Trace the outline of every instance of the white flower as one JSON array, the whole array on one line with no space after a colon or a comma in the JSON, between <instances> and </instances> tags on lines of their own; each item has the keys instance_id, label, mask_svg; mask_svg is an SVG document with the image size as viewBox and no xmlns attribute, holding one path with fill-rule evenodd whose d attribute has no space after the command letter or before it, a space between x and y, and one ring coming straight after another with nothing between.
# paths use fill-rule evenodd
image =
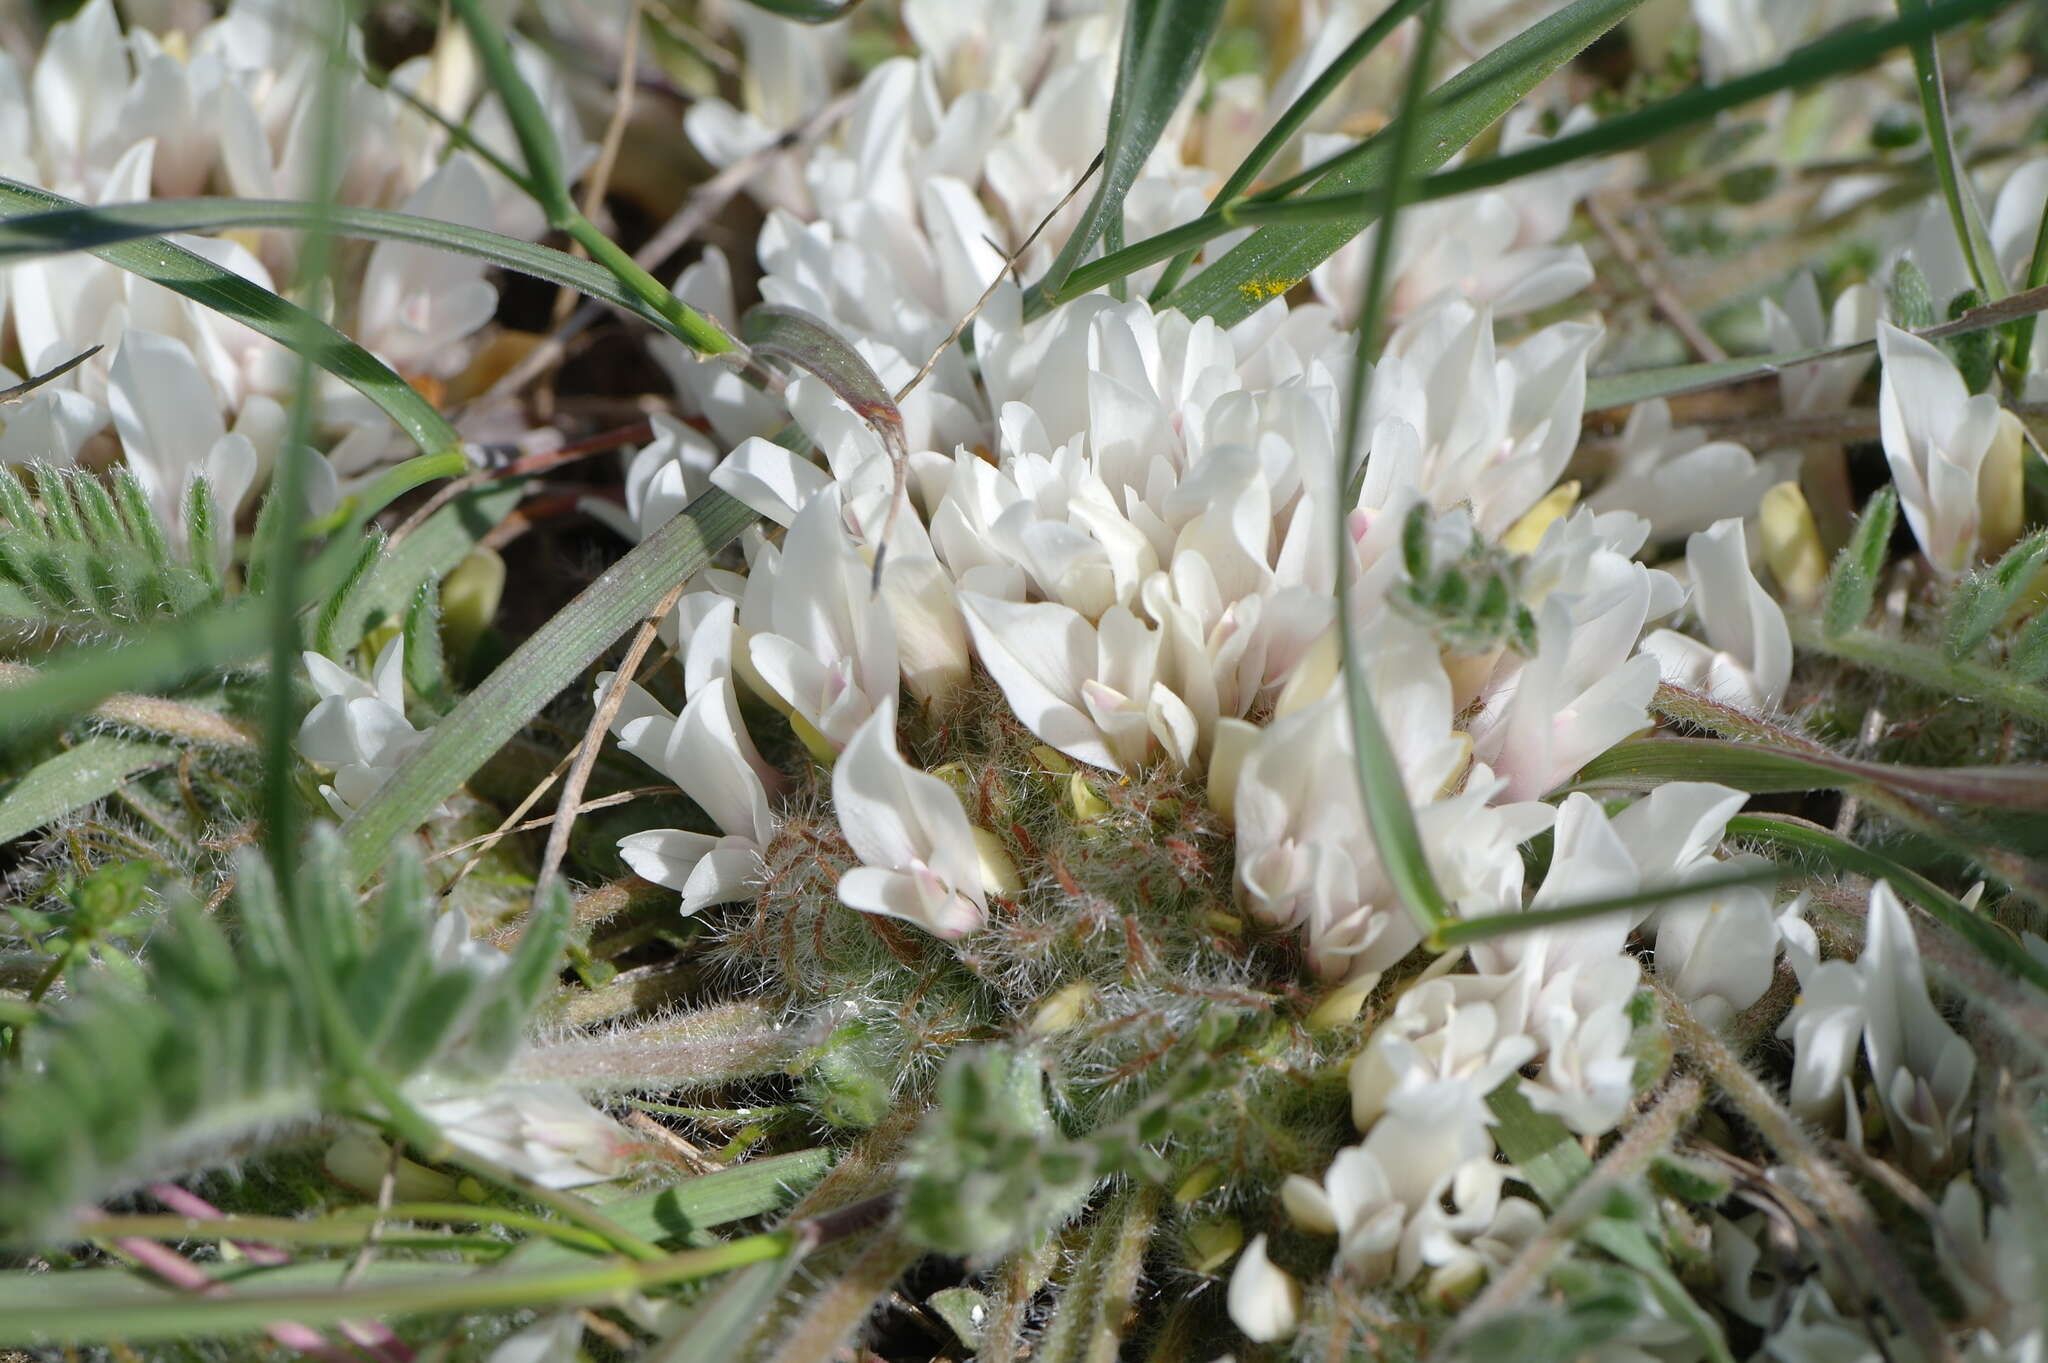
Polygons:
<instances>
[{"instance_id":1,"label":"white flower","mask_svg":"<svg viewBox=\"0 0 2048 1363\"><path fill-rule=\"evenodd\" d=\"M1668 630L1656 631L1643 640L1643 650L1657 657L1665 681L1699 691L1741 709L1764 713L1777 708L1789 683L1793 659L1789 629L1781 607L1752 575L1742 520L1730 518L1688 538L1686 557L1694 588L1693 606L1706 636L1705 642Z\"/></svg>"},{"instance_id":2,"label":"white flower","mask_svg":"<svg viewBox=\"0 0 2048 1363\"><path fill-rule=\"evenodd\" d=\"M1567 322L1544 328L1496 359L1491 313L1452 296L1415 315L1393 334L1373 375L1367 415L1371 444L1359 507L1401 512L1416 490L1439 512L1467 502L1481 533L1497 538L1553 487L1577 443L1584 403L1586 357L1600 336L1598 328Z\"/></svg>"},{"instance_id":3,"label":"white flower","mask_svg":"<svg viewBox=\"0 0 2048 1363\"><path fill-rule=\"evenodd\" d=\"M576 1356L584 1333L582 1314L576 1311L559 1311L543 1317L497 1344L484 1363L551 1363Z\"/></svg>"},{"instance_id":4,"label":"white flower","mask_svg":"<svg viewBox=\"0 0 2048 1363\"><path fill-rule=\"evenodd\" d=\"M406 242L384 241L373 246L365 271L357 317L357 340L403 372L447 377L468 363L468 349L459 344L489 321L497 307L497 289L484 278L487 264L481 259ZM492 222L491 193L477 164L466 152L450 156L402 205L403 212L465 226L488 227Z\"/></svg>"},{"instance_id":5,"label":"white flower","mask_svg":"<svg viewBox=\"0 0 2048 1363\"><path fill-rule=\"evenodd\" d=\"M1076 611L1054 602L1023 604L963 591L958 597L977 653L1000 685L1012 709L1036 736L1073 758L1116 772L1135 772L1161 748L1179 766L1190 764L1199 733L1193 712L1158 677L1159 632L1123 606L1111 606L1094 626Z\"/></svg>"},{"instance_id":6,"label":"white flower","mask_svg":"<svg viewBox=\"0 0 2048 1363\"><path fill-rule=\"evenodd\" d=\"M1461 981L1441 977L1415 986L1402 995L1393 1016L1383 1023L1351 1066L1349 1076L1353 1122L1361 1131L1370 1130L1385 1112L1395 1112L1414 1125L1448 1131L1491 1124L1485 1097L1537 1054L1537 1042L1516 1030L1517 1019L1503 1019L1491 1003Z\"/></svg>"},{"instance_id":7,"label":"white flower","mask_svg":"<svg viewBox=\"0 0 2048 1363\"><path fill-rule=\"evenodd\" d=\"M620 839L619 852L630 868L645 879L681 892L681 910L686 916L711 905L752 899L763 871L762 853L780 825L769 805L767 779L772 773L760 757L740 720L729 674L711 676L692 694L680 715L674 716L637 685L631 687L612 727L623 749L665 774L722 830L722 837L675 829L650 830ZM610 673L598 677L599 695L610 682Z\"/></svg>"},{"instance_id":8,"label":"white flower","mask_svg":"<svg viewBox=\"0 0 2048 1363\"><path fill-rule=\"evenodd\" d=\"M561 1083L505 1084L477 1094L456 1093L420 1101L421 1111L452 1144L552 1188L574 1187L614 1179L626 1170L637 1142L624 1128Z\"/></svg>"},{"instance_id":9,"label":"white flower","mask_svg":"<svg viewBox=\"0 0 2048 1363\"><path fill-rule=\"evenodd\" d=\"M1692 12L1700 31L1702 63L1710 80L1717 83L1770 64L1794 47L1853 17L1883 11L1873 0L1692 0Z\"/></svg>"},{"instance_id":10,"label":"white flower","mask_svg":"<svg viewBox=\"0 0 2048 1363\"><path fill-rule=\"evenodd\" d=\"M1595 276L1583 246L1555 244L1570 226L1579 201L1606 178L1607 168L1596 162L1582 162L1491 189L1413 207L1401 230L1388 300L1389 315L1398 320L1448 295L1489 308L1495 317L1517 316L1559 303L1582 290ZM1348 327L1360 297L1377 230L1373 225L1310 272L1315 293ZM1521 105L1506 115L1500 140L1501 155L1527 150L1550 140L1536 130L1537 109ZM1305 140L1304 152L1312 162L1353 145L1352 138L1314 134ZM1574 135L1594 122L1590 109L1575 109L1559 127L1557 136Z\"/></svg>"},{"instance_id":11,"label":"white flower","mask_svg":"<svg viewBox=\"0 0 2048 1363\"><path fill-rule=\"evenodd\" d=\"M1417 1206L1402 1239L1396 1271L1399 1279L1407 1282L1426 1268L1432 1269L1425 1289L1439 1300L1460 1298L1489 1273L1503 1268L1544 1229L1544 1213L1524 1197L1503 1196L1503 1186L1514 1170L1488 1157L1469 1159L1442 1177Z\"/></svg>"},{"instance_id":12,"label":"white flower","mask_svg":"<svg viewBox=\"0 0 2048 1363\"><path fill-rule=\"evenodd\" d=\"M1791 916L1781 920L1802 992L1778 1033L1793 1040L1795 1064L1791 1096L1795 1110L1813 1118L1831 1117L1838 1094L1847 1105L1850 1138L1859 1139L1851 1072L1855 1045L1860 1033L1878 1099L1896 1135L1905 1139L1901 1153L1922 1166L1944 1161L1967 1120L1966 1105L1975 1065L1974 1051L1945 1022L1929 997L1910 920L1889 884L1879 880L1870 891L1865 947L1853 965L1839 961L1816 963L1812 930Z\"/></svg>"},{"instance_id":13,"label":"white flower","mask_svg":"<svg viewBox=\"0 0 2048 1363\"><path fill-rule=\"evenodd\" d=\"M1475 754L1507 778L1510 798L1531 798L1549 791L1592 758L1649 723L1647 707L1660 678L1655 659L1634 649L1655 601L1653 584L1644 577L1625 577L1598 593L1556 593L1537 606L1537 650L1486 695L1483 710L1470 722Z\"/></svg>"},{"instance_id":14,"label":"white flower","mask_svg":"<svg viewBox=\"0 0 2048 1363\"><path fill-rule=\"evenodd\" d=\"M1271 1343L1291 1337L1298 1325L1301 1301L1300 1287L1291 1276L1271 1263L1266 1252L1267 1237L1261 1233L1248 1244L1234 1269L1227 1292L1227 1308L1232 1321L1252 1342Z\"/></svg>"},{"instance_id":15,"label":"white flower","mask_svg":"<svg viewBox=\"0 0 2048 1363\"><path fill-rule=\"evenodd\" d=\"M1802 271L1789 286L1782 303L1766 298L1761 307L1772 350L1790 352L1841 347L1871 339L1875 332L1879 304L1875 292L1863 283L1850 285L1841 292L1830 311L1823 313L1817 282L1810 271ZM1870 362L1867 355L1857 355L1789 367L1778 374L1784 408L1792 414L1809 415L1846 409Z\"/></svg>"},{"instance_id":16,"label":"white flower","mask_svg":"<svg viewBox=\"0 0 2048 1363\"><path fill-rule=\"evenodd\" d=\"M316 652L305 652L302 658L319 699L299 728L298 745L304 757L334 769L333 783L320 789L334 811L344 818L379 789L400 763L424 740L425 732L414 728L405 716L403 635L397 635L384 645L376 659L368 682Z\"/></svg>"},{"instance_id":17,"label":"white flower","mask_svg":"<svg viewBox=\"0 0 2048 1363\"><path fill-rule=\"evenodd\" d=\"M194 477L205 476L222 523L217 531L223 563L232 546L232 520L257 476L258 454L248 435L226 429L215 393L182 343L152 332L131 330L124 333L110 369L109 404L130 467L165 526L184 528L184 501Z\"/></svg>"},{"instance_id":18,"label":"white flower","mask_svg":"<svg viewBox=\"0 0 2048 1363\"><path fill-rule=\"evenodd\" d=\"M704 490L718 461L718 452L704 436L672 415L656 412L649 419L655 438L628 458L623 481L624 509L600 497L580 501L578 506L628 540L643 540L669 521Z\"/></svg>"},{"instance_id":19,"label":"white flower","mask_svg":"<svg viewBox=\"0 0 2048 1363\"><path fill-rule=\"evenodd\" d=\"M16 405L0 405L0 464L72 465L86 441L106 426L109 418L106 409L85 395L62 385L62 381L34 390ZM19 383L22 378L0 365L0 390Z\"/></svg>"},{"instance_id":20,"label":"white flower","mask_svg":"<svg viewBox=\"0 0 2048 1363\"><path fill-rule=\"evenodd\" d=\"M1853 1141L1862 1139L1853 1082L1856 1052L1865 1026L1867 983L1864 975L1851 961L1819 961L1817 937L1800 916L1803 898L1781 914L1777 924L1801 987L1793 1007L1778 1028L1777 1037L1791 1040L1794 1064L1788 1092L1789 1106L1805 1120L1845 1130Z\"/></svg>"},{"instance_id":21,"label":"white flower","mask_svg":"<svg viewBox=\"0 0 2048 1363\"><path fill-rule=\"evenodd\" d=\"M1709 441L1699 427L1673 428L1669 403L1657 398L1634 406L1618 442L1617 462L1612 472L1586 500L1595 512L1630 511L1647 519L1658 539L1692 534L1722 519L1753 515L1765 490L1788 475L1790 459L1773 455L1760 460L1742 445L1731 441Z\"/></svg>"},{"instance_id":22,"label":"white flower","mask_svg":"<svg viewBox=\"0 0 2048 1363\"><path fill-rule=\"evenodd\" d=\"M1968 1043L1947 1025L1929 997L1913 932L1905 911L1888 884L1880 880L1871 889L1865 946L1857 964L1866 981L1864 1046L1879 1098L1896 1130L1908 1137L1920 1156L1931 1163L1944 1160L1967 1118L1965 1108L1975 1066L1975 1055Z\"/></svg>"},{"instance_id":23,"label":"white flower","mask_svg":"<svg viewBox=\"0 0 2048 1363\"><path fill-rule=\"evenodd\" d=\"M904 762L895 746L895 703L892 695L858 728L832 769L833 806L841 828L863 865L842 875L838 885L839 899L854 910L914 921L939 937L958 937L977 930L987 914L976 838L954 792L945 782Z\"/></svg>"},{"instance_id":24,"label":"white flower","mask_svg":"<svg viewBox=\"0 0 2048 1363\"><path fill-rule=\"evenodd\" d=\"M1956 367L1937 346L1887 323L1878 324L1878 349L1883 366L1880 395L1880 427L1883 445L1904 514L1931 566L1940 577L1951 578L1967 570L1976 559L1979 542L1979 477L1999 428L1999 401L1993 394L1970 395Z\"/></svg>"},{"instance_id":25,"label":"white flower","mask_svg":"<svg viewBox=\"0 0 2048 1363\"><path fill-rule=\"evenodd\" d=\"M1360 1145L1338 1150L1320 1184L1300 1175L1289 1175L1282 1184L1279 1195L1293 1222L1301 1229L1338 1236L1337 1259L1345 1270L1367 1285L1376 1285L1391 1273L1408 1209L1393 1193L1378 1160Z\"/></svg>"},{"instance_id":26,"label":"white flower","mask_svg":"<svg viewBox=\"0 0 2048 1363\"><path fill-rule=\"evenodd\" d=\"M759 611L760 628L748 641L748 655L756 673L777 699L834 750L843 748L859 725L896 693L899 682L895 633L886 602L873 590L872 569L850 540L841 522L839 489L835 486L810 500L792 523L779 556L770 563L758 559L748 581L749 611Z\"/></svg>"}]
</instances>

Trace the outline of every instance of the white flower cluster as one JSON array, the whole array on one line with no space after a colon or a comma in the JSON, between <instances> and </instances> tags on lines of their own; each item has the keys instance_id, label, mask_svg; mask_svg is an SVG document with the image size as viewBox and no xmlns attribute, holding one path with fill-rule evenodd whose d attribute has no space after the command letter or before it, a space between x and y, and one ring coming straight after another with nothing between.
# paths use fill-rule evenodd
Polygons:
<instances>
[{"instance_id":1,"label":"white flower cluster","mask_svg":"<svg viewBox=\"0 0 2048 1363\"><path fill-rule=\"evenodd\" d=\"M191 32L123 28L111 0L92 0L54 29L26 70L0 50L0 174L93 205L218 193L258 199L311 198L319 71L341 12L321 0L234 0L224 15ZM10 322L27 370L40 374L98 343L102 354L0 414L0 462L60 464L112 456L107 428L168 524L178 527L189 481L203 473L224 516L232 517L266 476L287 434L281 406L296 369L290 352L215 312L81 252L16 264L0 273L0 326ZM338 95L350 133L337 187L341 203L391 209L528 236L543 226L531 201L392 91L373 86L357 67L340 73ZM481 261L388 241L371 247L332 310L353 339L409 377L446 380L470 362L470 338L492 317L498 297ZM388 420L356 392L326 379L319 423L330 458L310 461L315 506L333 504L338 486L384 459L392 434ZM391 85L459 120L478 102L478 72L459 25L447 25L434 51L393 71ZM296 236L266 232L170 239L266 289L279 289L296 271ZM575 170L592 157L560 81L536 51L520 44L515 55L548 107L566 165ZM495 96L485 97L468 123L479 144L516 157L516 147ZM347 27L345 57L360 64L360 34ZM0 367L0 388L19 379Z\"/></svg>"},{"instance_id":2,"label":"white flower cluster","mask_svg":"<svg viewBox=\"0 0 2048 1363\"><path fill-rule=\"evenodd\" d=\"M665 629L685 662L679 715L636 688L615 728L624 744L695 798L719 832L648 831L620 845L638 874L682 892L685 912L754 893L779 822L780 775L764 764L740 715L742 691L776 708L831 773L834 807L860 866L840 881L843 902L954 938L973 933L1016 875L944 783L906 763L895 743L898 694L942 714L980 670L1036 739L1088 768L1182 772L1235 827L1237 900L1249 917L1302 934L1312 968L1355 1001L1420 942L1379 854L1358 793L1336 641L1336 582L1349 577L1360 656L1437 880L1460 917L1517 910L1526 842L1548 829L1554 849L1533 909L1669 886L1671 894L1634 913L1506 936L1405 989L1352 1068L1353 1117L1361 1136L1319 1179L1289 1177L1281 1198L1296 1227L1336 1237L1333 1273L1455 1297L1515 1254L1543 1224L1495 1149L1486 1095L1516 1073L1531 1104L1589 1139L1615 1129L1635 1102L1642 939L1663 987L1712 1026L1757 1002L1787 950L1808 992L1787 1022L1802 1113L1854 1117L1859 1038L1888 1119L1933 1164L1954 1147L1970 1058L1931 1006L1904 915L1880 888L1863 957L1820 964L1810 930L1761 883L1685 891L1763 865L1717 852L1743 794L1710 784L1672 784L1614 814L1584 794L1541 802L1587 762L1642 727L1660 679L1757 713L1783 703L1793 662L1786 618L1753 569L1757 508L1796 462L1677 429L1661 402L1637 409L1615 468L1584 507L1560 480L1576 446L1596 327L1563 322L1499 340L1495 319L1568 299L1591 275L1581 249L1556 243L1592 177L1577 174L1432 210L1401 255L1395 330L1371 379L1359 486L1337 486L1341 396L1354 342L1341 328L1360 263L1356 244L1317 271L1315 305L1271 304L1233 328L1094 295L1027 321L1018 289L1003 282L971 328L973 366L951 350L906 401L909 504L890 518L893 472L881 440L813 378L795 379L786 394L816 461L765 439L778 414L727 372L671 356L671 372L712 435L671 423L631 464L624 531L643 536L705 486L721 487L780 528L745 539L745 570L702 573ZM1075 176L1086 139L1050 136L1061 119L1098 120L1112 81L1103 26L1008 7L999 43L993 6L906 4L921 56L884 62L855 93L845 135L784 168L760 242L763 297L810 311L850 337L887 385L904 384ZM1518 556L1532 647L1454 648L1401 601L1403 528L1419 507L1429 543L1452 556L1475 541ZM1199 155L1221 124L1166 137L1132 193L1132 236L1181 215L1208 184ZM1301 1293L1256 1238L1242 1255L1228 1294L1233 1319L1255 1341L1292 1333ZM1877 323L1868 290L1850 290L1827 316L1810 278L1768 312L1782 349L1865 340ZM715 162L756 150L823 98L820 87L741 111L705 105L689 130ZM1980 438L1970 402L1900 367L1927 394L1885 446L1895 461ZM1815 415L1843 407L1869 363L1857 357L1787 371L1789 409ZM732 303L729 264L712 251L676 287L693 304L723 313ZM1918 494L1901 475L1908 503L1976 508L1977 481ZM750 21L749 52L830 41ZM1653 539L1684 538L1683 566L1668 573L1636 559ZM879 593L868 582L890 526ZM815 63L771 68L810 82Z\"/></svg>"}]
</instances>

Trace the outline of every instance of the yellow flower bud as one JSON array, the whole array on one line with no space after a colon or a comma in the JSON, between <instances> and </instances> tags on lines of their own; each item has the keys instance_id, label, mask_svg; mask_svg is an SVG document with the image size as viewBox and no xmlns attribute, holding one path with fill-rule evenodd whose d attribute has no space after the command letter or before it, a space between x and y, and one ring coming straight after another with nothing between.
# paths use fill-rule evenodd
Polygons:
<instances>
[{"instance_id":1,"label":"yellow flower bud","mask_svg":"<svg viewBox=\"0 0 2048 1363\"><path fill-rule=\"evenodd\" d=\"M495 616L501 601L506 580L506 567L502 558L493 551L479 546L463 558L441 584L442 625L441 629L444 652L453 661L465 660Z\"/></svg>"},{"instance_id":2,"label":"yellow flower bud","mask_svg":"<svg viewBox=\"0 0 2048 1363\"><path fill-rule=\"evenodd\" d=\"M1381 972L1372 970L1344 982L1323 999L1309 1015L1305 1022L1311 1030L1328 1030L1348 1024L1357 1019L1366 1001L1381 979Z\"/></svg>"},{"instance_id":3,"label":"yellow flower bud","mask_svg":"<svg viewBox=\"0 0 2048 1363\"><path fill-rule=\"evenodd\" d=\"M1235 1219L1225 1217L1191 1223L1186 1230L1187 1266L1197 1273L1213 1274L1238 1253L1244 1242L1243 1228Z\"/></svg>"},{"instance_id":4,"label":"yellow flower bud","mask_svg":"<svg viewBox=\"0 0 2048 1363\"><path fill-rule=\"evenodd\" d=\"M1998 428L1981 467L1978 480L1980 556L1987 561L1998 558L2018 540L2023 522L2025 431L2018 417L2009 410L2000 410Z\"/></svg>"},{"instance_id":5,"label":"yellow flower bud","mask_svg":"<svg viewBox=\"0 0 2048 1363\"><path fill-rule=\"evenodd\" d=\"M1828 562L1811 509L1796 482L1786 481L1766 490L1760 504L1759 523L1765 559L1786 600L1796 606L1811 607L1819 602L1827 578Z\"/></svg>"},{"instance_id":6,"label":"yellow flower bud","mask_svg":"<svg viewBox=\"0 0 2048 1363\"><path fill-rule=\"evenodd\" d=\"M1569 513L1577 501L1582 484L1575 480L1560 484L1544 496L1506 531L1501 540L1502 547L1516 554L1528 554L1536 549L1551 524Z\"/></svg>"},{"instance_id":7,"label":"yellow flower bud","mask_svg":"<svg viewBox=\"0 0 2048 1363\"><path fill-rule=\"evenodd\" d=\"M976 826L971 829L974 839L983 888L986 892L1006 897L1013 896L1022 891L1021 879L1014 863L1000 839L992 831Z\"/></svg>"}]
</instances>

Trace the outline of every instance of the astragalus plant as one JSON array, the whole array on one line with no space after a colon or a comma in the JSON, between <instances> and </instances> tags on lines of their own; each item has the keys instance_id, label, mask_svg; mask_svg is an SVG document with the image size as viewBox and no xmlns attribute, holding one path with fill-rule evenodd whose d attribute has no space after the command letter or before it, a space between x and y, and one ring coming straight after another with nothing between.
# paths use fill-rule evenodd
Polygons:
<instances>
[{"instance_id":1,"label":"astragalus plant","mask_svg":"<svg viewBox=\"0 0 2048 1363\"><path fill-rule=\"evenodd\" d=\"M34 1358L1309 1360L2040 1363L2048 1303L2048 455L2048 12L1998 0L854 0L36 2L0 21L0 1342Z\"/></svg>"}]
</instances>

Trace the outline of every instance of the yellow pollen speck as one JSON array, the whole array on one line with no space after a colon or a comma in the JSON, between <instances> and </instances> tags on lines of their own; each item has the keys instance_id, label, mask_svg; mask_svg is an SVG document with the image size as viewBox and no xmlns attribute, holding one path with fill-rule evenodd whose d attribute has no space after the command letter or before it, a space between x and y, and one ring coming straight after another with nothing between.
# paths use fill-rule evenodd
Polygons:
<instances>
[{"instance_id":1,"label":"yellow pollen speck","mask_svg":"<svg viewBox=\"0 0 2048 1363\"><path fill-rule=\"evenodd\" d=\"M1273 277L1247 280L1237 286L1241 295L1251 302L1262 303L1285 295L1301 282L1301 277Z\"/></svg>"}]
</instances>

